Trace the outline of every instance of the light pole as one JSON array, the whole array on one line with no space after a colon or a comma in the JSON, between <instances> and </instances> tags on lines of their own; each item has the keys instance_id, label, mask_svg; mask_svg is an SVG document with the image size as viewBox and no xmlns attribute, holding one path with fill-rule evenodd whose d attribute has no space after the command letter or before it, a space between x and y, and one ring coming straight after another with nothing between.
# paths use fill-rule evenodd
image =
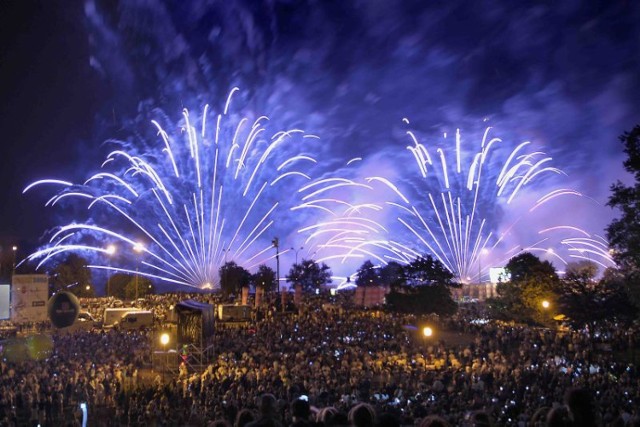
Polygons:
<instances>
[{"instance_id":1,"label":"light pole","mask_svg":"<svg viewBox=\"0 0 640 427\"><path fill-rule=\"evenodd\" d=\"M110 281L111 273L110 275L111 262L111 258L116 252L116 247L113 245L108 245L106 249L107 254L109 257L109 267L108 272L106 296L109 297L110 293Z\"/></svg>"},{"instance_id":2,"label":"light pole","mask_svg":"<svg viewBox=\"0 0 640 427\"><path fill-rule=\"evenodd\" d=\"M135 299L137 300L139 297L139 276L138 272L139 274L140 253L144 251L144 246L140 243L136 243L133 248L136 253L138 253L138 256L136 264L135 288Z\"/></svg>"},{"instance_id":3,"label":"light pole","mask_svg":"<svg viewBox=\"0 0 640 427\"><path fill-rule=\"evenodd\" d=\"M293 250L295 253L295 261L294 268L296 268L296 273L298 270L297 266L298 264L298 255L299 251L303 250L305 248L301 246L300 248L296 249L292 247L291 250ZM298 277L296 277L296 282L298 281Z\"/></svg>"},{"instance_id":4,"label":"light pole","mask_svg":"<svg viewBox=\"0 0 640 427\"><path fill-rule=\"evenodd\" d=\"M423 337L425 348L426 351L426 346L427 340L433 336L433 328L429 327L430 326L425 326L422 331L423 333Z\"/></svg>"},{"instance_id":5,"label":"light pole","mask_svg":"<svg viewBox=\"0 0 640 427\"><path fill-rule=\"evenodd\" d=\"M16 264L16 253L18 249L18 247L14 245L15 246L12 246L13 255L12 264L12 275L15 274Z\"/></svg>"},{"instance_id":6,"label":"light pole","mask_svg":"<svg viewBox=\"0 0 640 427\"><path fill-rule=\"evenodd\" d=\"M220 288L223 289L223 283L226 288L228 285L227 280L228 276L227 255L231 248L229 247L230 248L223 249L224 255L223 273L223 277L219 279L221 280Z\"/></svg>"},{"instance_id":7,"label":"light pole","mask_svg":"<svg viewBox=\"0 0 640 427\"><path fill-rule=\"evenodd\" d=\"M163 351L165 356L165 361L162 374L162 381L164 385L165 377L165 372L168 366L168 364L167 345L169 344L170 338L169 334L165 332L161 334L160 338L160 342L163 347Z\"/></svg>"},{"instance_id":8,"label":"light pole","mask_svg":"<svg viewBox=\"0 0 640 427\"><path fill-rule=\"evenodd\" d=\"M293 250L295 253L295 263L297 266L298 262L298 255L299 251L303 250L305 248L301 246L300 248L296 249L292 247L291 250Z\"/></svg>"},{"instance_id":9,"label":"light pole","mask_svg":"<svg viewBox=\"0 0 640 427\"><path fill-rule=\"evenodd\" d=\"M279 295L280 293L280 273L279 252L279 239L280 238L276 237L272 240L272 243L276 250L276 271L277 289Z\"/></svg>"}]
</instances>

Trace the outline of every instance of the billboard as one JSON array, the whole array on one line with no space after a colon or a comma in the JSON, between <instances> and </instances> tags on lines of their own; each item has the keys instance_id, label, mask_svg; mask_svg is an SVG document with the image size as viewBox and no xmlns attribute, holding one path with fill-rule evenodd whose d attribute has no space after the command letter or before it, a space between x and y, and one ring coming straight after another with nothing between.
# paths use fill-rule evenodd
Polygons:
<instances>
[{"instance_id":1,"label":"billboard","mask_svg":"<svg viewBox=\"0 0 640 427\"><path fill-rule=\"evenodd\" d=\"M4 320L9 319L10 315L10 284L0 284L0 320Z\"/></svg>"},{"instance_id":2,"label":"billboard","mask_svg":"<svg viewBox=\"0 0 640 427\"><path fill-rule=\"evenodd\" d=\"M505 282L510 280L510 275L506 270L505 268L501 268L493 267L489 269L490 280L492 284L493 283Z\"/></svg>"},{"instance_id":3,"label":"billboard","mask_svg":"<svg viewBox=\"0 0 640 427\"><path fill-rule=\"evenodd\" d=\"M48 320L47 311L48 289L48 275L30 274L32 275L14 275L12 279L11 296L11 320L18 323L31 322L38 322Z\"/></svg>"}]
</instances>

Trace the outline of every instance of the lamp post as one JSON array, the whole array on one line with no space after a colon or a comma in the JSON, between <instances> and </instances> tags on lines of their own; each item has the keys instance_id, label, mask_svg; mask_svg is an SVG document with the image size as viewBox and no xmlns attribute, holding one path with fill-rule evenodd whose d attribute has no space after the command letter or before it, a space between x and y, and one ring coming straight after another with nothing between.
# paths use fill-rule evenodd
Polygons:
<instances>
[{"instance_id":1,"label":"lamp post","mask_svg":"<svg viewBox=\"0 0 640 427\"><path fill-rule=\"evenodd\" d=\"M163 350L165 357L165 361L162 374L162 381L164 384L165 378L165 372L168 366L168 364L167 345L169 344L170 338L169 334L165 332L160 335L160 342L163 348Z\"/></svg>"},{"instance_id":2,"label":"lamp post","mask_svg":"<svg viewBox=\"0 0 640 427\"><path fill-rule=\"evenodd\" d=\"M272 241L273 248L274 246L276 250L276 270L277 290L278 294L280 294L280 273L279 252L279 238L275 237Z\"/></svg>"},{"instance_id":3,"label":"lamp post","mask_svg":"<svg viewBox=\"0 0 640 427\"><path fill-rule=\"evenodd\" d=\"M135 299L137 300L139 297L139 265L140 260L139 259L139 254L144 251L144 246L140 243L136 243L133 248L136 253L138 253L138 258L136 264L135 288Z\"/></svg>"},{"instance_id":4,"label":"lamp post","mask_svg":"<svg viewBox=\"0 0 640 427\"><path fill-rule=\"evenodd\" d=\"M301 246L300 248L296 249L292 247L291 250L293 250L295 253L295 263L297 266L298 262L298 255L299 251L303 250L305 248Z\"/></svg>"},{"instance_id":5,"label":"lamp post","mask_svg":"<svg viewBox=\"0 0 640 427\"><path fill-rule=\"evenodd\" d=\"M305 248L301 246L300 248L296 249L292 247L291 250L293 250L295 253L295 262L294 266L297 266L298 264L298 255L299 251L303 250ZM296 277L296 282L298 281L298 277ZM295 271L299 271L297 269L297 267Z\"/></svg>"},{"instance_id":6,"label":"lamp post","mask_svg":"<svg viewBox=\"0 0 640 427\"><path fill-rule=\"evenodd\" d=\"M425 326L422 331L422 332L425 348L426 351L426 344L427 340L433 336L433 328L429 327L430 326Z\"/></svg>"},{"instance_id":7,"label":"lamp post","mask_svg":"<svg viewBox=\"0 0 640 427\"><path fill-rule=\"evenodd\" d=\"M543 300L541 303L541 305L544 310L548 310L550 307L550 302L547 300Z\"/></svg>"},{"instance_id":8,"label":"lamp post","mask_svg":"<svg viewBox=\"0 0 640 427\"><path fill-rule=\"evenodd\" d=\"M115 253L117 248L113 245L108 245L106 249L107 254L109 257L109 268L107 280L107 285L106 296L109 297L110 293L110 281L111 273L110 275L111 262L111 258Z\"/></svg>"},{"instance_id":9,"label":"lamp post","mask_svg":"<svg viewBox=\"0 0 640 427\"><path fill-rule=\"evenodd\" d=\"M224 255L223 273L223 277L220 278L221 282L220 286L222 290L223 288L224 290L223 285L224 283L224 286L228 286L227 281L228 276L227 255L231 248L229 247L230 248L223 249Z\"/></svg>"},{"instance_id":10,"label":"lamp post","mask_svg":"<svg viewBox=\"0 0 640 427\"><path fill-rule=\"evenodd\" d=\"M12 262L12 274L15 274L16 264L16 253L18 249L18 247L14 245L15 246L12 246L13 257Z\"/></svg>"}]
</instances>

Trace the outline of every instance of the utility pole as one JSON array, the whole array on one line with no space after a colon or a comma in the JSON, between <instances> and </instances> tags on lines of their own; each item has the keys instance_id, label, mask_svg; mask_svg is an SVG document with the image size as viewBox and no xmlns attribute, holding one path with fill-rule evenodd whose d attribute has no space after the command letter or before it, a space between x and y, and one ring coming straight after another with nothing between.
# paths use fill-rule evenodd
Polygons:
<instances>
[{"instance_id":1,"label":"utility pole","mask_svg":"<svg viewBox=\"0 0 640 427\"><path fill-rule=\"evenodd\" d=\"M279 252L279 239L280 238L276 237L272 240L272 243L276 250L276 270L277 290L279 296L280 294L280 273Z\"/></svg>"}]
</instances>

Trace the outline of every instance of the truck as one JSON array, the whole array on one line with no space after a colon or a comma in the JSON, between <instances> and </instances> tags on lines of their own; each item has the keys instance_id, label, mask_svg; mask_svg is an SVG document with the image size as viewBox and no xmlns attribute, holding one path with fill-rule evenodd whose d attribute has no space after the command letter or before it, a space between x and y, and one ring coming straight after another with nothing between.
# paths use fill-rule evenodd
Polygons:
<instances>
[{"instance_id":1,"label":"truck","mask_svg":"<svg viewBox=\"0 0 640 427\"><path fill-rule=\"evenodd\" d=\"M217 306L218 315L218 319L223 322L247 322L251 320L251 315L252 313L251 306L247 305L237 305L223 304Z\"/></svg>"},{"instance_id":2,"label":"truck","mask_svg":"<svg viewBox=\"0 0 640 427\"><path fill-rule=\"evenodd\" d=\"M126 315L127 313L132 312L140 311L140 308L130 307L124 308L105 308L103 319L103 327L108 328L112 327Z\"/></svg>"},{"instance_id":3,"label":"truck","mask_svg":"<svg viewBox=\"0 0 640 427\"><path fill-rule=\"evenodd\" d=\"M152 311L142 310L128 312L119 320L114 324L114 327L121 330L136 330L150 328L153 326L154 319Z\"/></svg>"}]
</instances>

